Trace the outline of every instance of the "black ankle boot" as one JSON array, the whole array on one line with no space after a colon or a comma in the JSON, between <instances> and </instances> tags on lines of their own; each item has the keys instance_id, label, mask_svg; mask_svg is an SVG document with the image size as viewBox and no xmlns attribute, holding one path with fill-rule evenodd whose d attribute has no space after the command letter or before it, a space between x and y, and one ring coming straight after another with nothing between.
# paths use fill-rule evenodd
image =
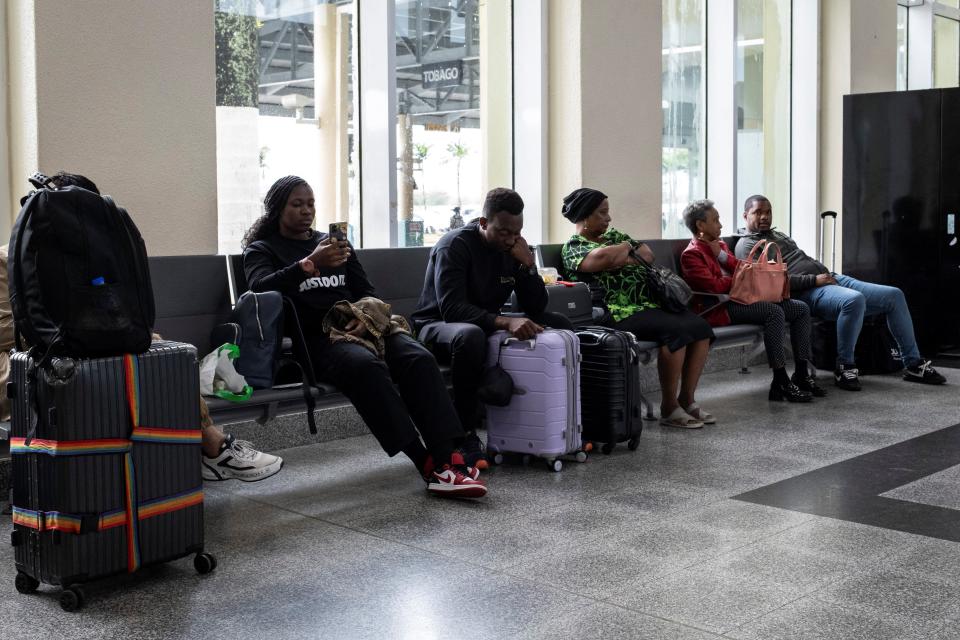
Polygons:
<instances>
[{"instance_id":1,"label":"black ankle boot","mask_svg":"<svg viewBox=\"0 0 960 640\"><path fill-rule=\"evenodd\" d=\"M815 377L809 375L805 376L798 376L796 372L790 380L802 391L810 392L815 397L824 397L827 395L827 391L818 385Z\"/></svg>"},{"instance_id":2,"label":"black ankle boot","mask_svg":"<svg viewBox=\"0 0 960 640\"><path fill-rule=\"evenodd\" d=\"M812 393L802 390L796 385L791 382L781 383L775 380L771 384L768 399L771 401L781 401L786 400L790 402L797 402L802 403L811 402L813 398Z\"/></svg>"}]
</instances>

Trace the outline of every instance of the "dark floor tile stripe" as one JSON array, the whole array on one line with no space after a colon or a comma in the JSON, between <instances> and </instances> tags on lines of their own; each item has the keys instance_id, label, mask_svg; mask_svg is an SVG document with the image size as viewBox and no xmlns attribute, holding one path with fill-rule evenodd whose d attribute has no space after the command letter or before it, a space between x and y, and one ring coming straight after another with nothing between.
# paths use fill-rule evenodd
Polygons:
<instances>
[{"instance_id":1,"label":"dark floor tile stripe","mask_svg":"<svg viewBox=\"0 0 960 640\"><path fill-rule=\"evenodd\" d=\"M879 495L946 469L960 465L960 423L840 462L735 496L737 500L953 541L960 542L960 510L883 497Z\"/></svg>"}]
</instances>

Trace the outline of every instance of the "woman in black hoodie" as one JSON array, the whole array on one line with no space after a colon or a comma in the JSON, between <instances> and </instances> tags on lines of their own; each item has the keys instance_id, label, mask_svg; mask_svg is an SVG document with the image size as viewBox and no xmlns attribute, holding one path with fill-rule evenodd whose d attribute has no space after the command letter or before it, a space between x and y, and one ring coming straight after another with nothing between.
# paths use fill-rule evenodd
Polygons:
<instances>
[{"instance_id":1,"label":"woman in black hoodie","mask_svg":"<svg viewBox=\"0 0 960 640\"><path fill-rule=\"evenodd\" d=\"M478 479L479 471L465 465L458 450L464 434L433 355L405 332L386 336L383 360L362 345L346 341L331 342L323 330L323 318L332 306L343 299L352 302L376 294L350 244L312 229L316 213L312 188L301 178L289 175L274 182L264 200L265 213L250 228L244 238L244 269L249 287L254 292L277 290L291 299L297 311L318 379L335 385L348 397L389 456L402 452L410 458L426 481L430 493L453 497L480 497L486 494L486 485ZM366 332L365 326L355 319L345 329L359 338Z\"/></svg>"}]
</instances>

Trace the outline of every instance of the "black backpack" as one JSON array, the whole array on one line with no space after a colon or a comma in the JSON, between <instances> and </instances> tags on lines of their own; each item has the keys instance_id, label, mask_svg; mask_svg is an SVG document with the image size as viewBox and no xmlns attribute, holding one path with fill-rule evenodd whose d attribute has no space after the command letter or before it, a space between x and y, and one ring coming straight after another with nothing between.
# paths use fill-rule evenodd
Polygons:
<instances>
[{"instance_id":1,"label":"black backpack","mask_svg":"<svg viewBox=\"0 0 960 640\"><path fill-rule=\"evenodd\" d=\"M296 318L296 312L279 292L273 291L255 293L248 290L238 298L230 317L231 321L214 327L211 334L211 343L215 349L225 343L233 343L239 347L239 356L234 364L236 370L253 389L271 389L278 382L277 377L282 368L289 367L298 370L307 416L310 433L317 434L314 412L315 407L313 371ZM284 337L285 329L296 332L296 337L291 340L292 354L284 354ZM285 311L289 307L290 313L289 323Z\"/></svg>"},{"instance_id":2,"label":"black backpack","mask_svg":"<svg viewBox=\"0 0 960 640\"><path fill-rule=\"evenodd\" d=\"M21 201L22 207L11 233L8 268L10 301L18 340L22 335L41 356L101 357L144 352L149 349L155 309L145 245L141 235L126 211L115 204L112 199L75 186L55 190L46 176L38 173L29 179L38 188Z\"/></svg>"},{"instance_id":3,"label":"black backpack","mask_svg":"<svg viewBox=\"0 0 960 640\"><path fill-rule=\"evenodd\" d=\"M268 389L273 387L280 360L284 326L283 303L282 295L275 291L256 293L248 291L239 297L231 315L231 326L236 327L235 334L222 341L237 344L239 348L239 357L234 363L236 371L242 375L253 389Z\"/></svg>"}]
</instances>

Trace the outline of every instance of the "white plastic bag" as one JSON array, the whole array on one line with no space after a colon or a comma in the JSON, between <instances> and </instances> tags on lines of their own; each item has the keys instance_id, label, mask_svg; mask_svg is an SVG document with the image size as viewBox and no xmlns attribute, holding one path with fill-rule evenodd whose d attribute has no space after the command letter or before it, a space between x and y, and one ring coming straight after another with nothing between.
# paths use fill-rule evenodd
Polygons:
<instances>
[{"instance_id":1,"label":"white plastic bag","mask_svg":"<svg viewBox=\"0 0 960 640\"><path fill-rule=\"evenodd\" d=\"M234 369L233 362L239 355L239 347L231 343L225 343L204 357L200 364L200 391L202 395L218 397L236 402L246 401L253 394L253 389L248 385L243 377Z\"/></svg>"}]
</instances>

